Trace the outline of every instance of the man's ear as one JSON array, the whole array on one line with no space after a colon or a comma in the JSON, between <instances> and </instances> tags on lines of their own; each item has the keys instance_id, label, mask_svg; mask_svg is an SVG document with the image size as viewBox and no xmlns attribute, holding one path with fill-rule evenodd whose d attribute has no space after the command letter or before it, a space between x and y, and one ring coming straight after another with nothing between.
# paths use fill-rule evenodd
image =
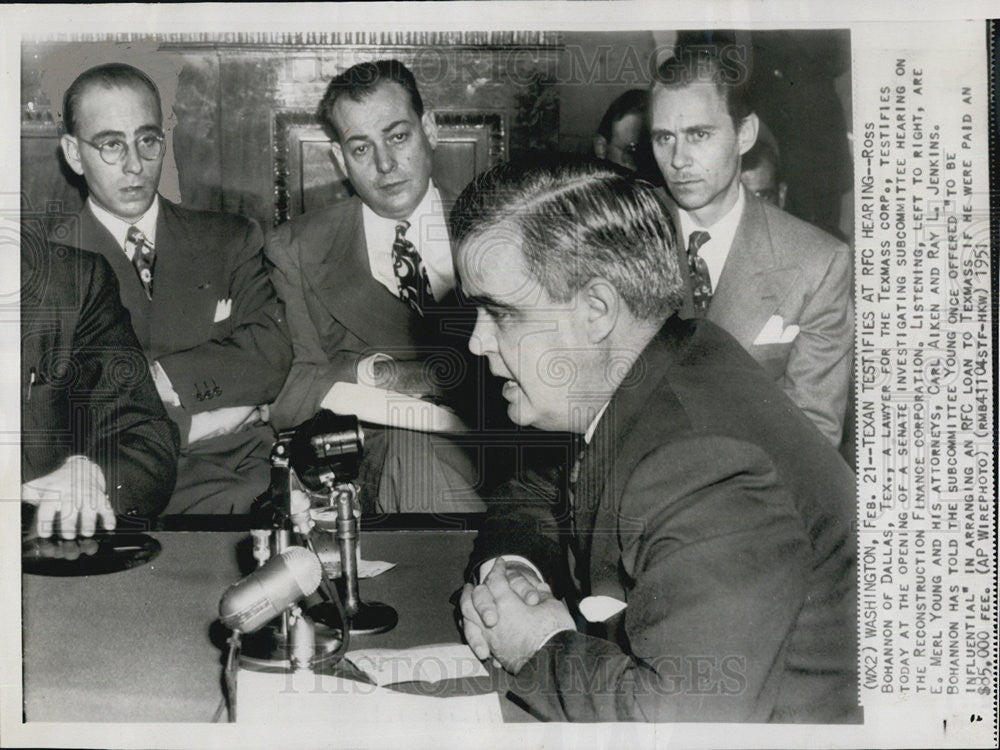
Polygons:
<instances>
[{"instance_id":1,"label":"man's ear","mask_svg":"<svg viewBox=\"0 0 1000 750\"><path fill-rule=\"evenodd\" d=\"M348 176L348 174L342 148L338 140L334 140L331 145L331 152L337 165L344 176Z\"/></svg>"},{"instance_id":2,"label":"man's ear","mask_svg":"<svg viewBox=\"0 0 1000 750\"><path fill-rule=\"evenodd\" d=\"M593 344L601 342L613 332L618 323L622 301L616 288L605 279L597 277L592 279L583 287L581 300L584 306L583 310L586 320L588 342Z\"/></svg>"},{"instance_id":3,"label":"man's ear","mask_svg":"<svg viewBox=\"0 0 1000 750\"><path fill-rule=\"evenodd\" d=\"M757 112L752 112L740 121L740 126L736 132L736 140L740 147L740 157L750 150L757 141L757 134L760 130L760 121L757 117Z\"/></svg>"},{"instance_id":4,"label":"man's ear","mask_svg":"<svg viewBox=\"0 0 1000 750\"><path fill-rule=\"evenodd\" d=\"M421 123L423 130L432 150L436 148L438 141L438 132L435 119L431 111L425 111L421 118Z\"/></svg>"},{"instance_id":5,"label":"man's ear","mask_svg":"<svg viewBox=\"0 0 1000 750\"><path fill-rule=\"evenodd\" d=\"M600 159L606 159L608 151L608 140L602 135L595 135L593 141L593 148L595 156Z\"/></svg>"},{"instance_id":6,"label":"man's ear","mask_svg":"<svg viewBox=\"0 0 1000 750\"><path fill-rule=\"evenodd\" d=\"M753 146L756 142L759 129L759 119L755 113L751 113L740 122L737 134L738 138L739 152L741 156L747 153Z\"/></svg>"},{"instance_id":7,"label":"man's ear","mask_svg":"<svg viewBox=\"0 0 1000 750\"><path fill-rule=\"evenodd\" d=\"M79 175L83 175L84 173L82 162L80 156L78 140L74 136L67 134L63 134L60 139L60 145L66 161L72 170Z\"/></svg>"}]
</instances>

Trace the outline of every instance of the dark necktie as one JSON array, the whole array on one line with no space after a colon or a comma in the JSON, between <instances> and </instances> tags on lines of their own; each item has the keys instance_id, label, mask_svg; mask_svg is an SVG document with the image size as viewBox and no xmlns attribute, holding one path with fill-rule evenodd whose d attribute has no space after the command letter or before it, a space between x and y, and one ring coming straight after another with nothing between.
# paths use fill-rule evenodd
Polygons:
<instances>
[{"instance_id":1,"label":"dark necktie","mask_svg":"<svg viewBox=\"0 0 1000 750\"><path fill-rule=\"evenodd\" d=\"M574 434L571 445L572 461L569 466L569 470L567 478L567 496L571 521L571 529L575 534L576 516L576 490L579 478L580 470L583 456L588 445L585 440L583 435L578 434Z\"/></svg>"},{"instance_id":2,"label":"dark necktie","mask_svg":"<svg viewBox=\"0 0 1000 750\"><path fill-rule=\"evenodd\" d=\"M153 273L155 262L155 254L153 246L147 239L141 230L132 225L127 232L126 245L133 247L132 261L149 301L152 297Z\"/></svg>"},{"instance_id":3,"label":"dark necktie","mask_svg":"<svg viewBox=\"0 0 1000 750\"><path fill-rule=\"evenodd\" d=\"M580 545L577 536L577 521L578 513L576 493L580 476L581 463L587 446L583 436L579 434L574 434L570 449L572 458L568 468L566 491L566 506L565 510L568 517L568 534L563 534L563 547L572 584L577 591L580 589L580 581L577 574L577 562L580 558Z\"/></svg>"},{"instance_id":4,"label":"dark necktie","mask_svg":"<svg viewBox=\"0 0 1000 750\"><path fill-rule=\"evenodd\" d=\"M409 240L405 238L405 234L410 225L408 221L401 221L396 227L396 235L392 247L393 269L398 281L398 296L405 302L419 315L423 316L423 306L434 301L427 274L420 254Z\"/></svg>"},{"instance_id":5,"label":"dark necktie","mask_svg":"<svg viewBox=\"0 0 1000 750\"><path fill-rule=\"evenodd\" d=\"M688 261L691 281L692 293L695 314L699 317L703 317L706 313L713 294L712 285L706 261L698 253L700 249L710 238L709 232L701 231L695 231L690 234L688 249Z\"/></svg>"}]
</instances>

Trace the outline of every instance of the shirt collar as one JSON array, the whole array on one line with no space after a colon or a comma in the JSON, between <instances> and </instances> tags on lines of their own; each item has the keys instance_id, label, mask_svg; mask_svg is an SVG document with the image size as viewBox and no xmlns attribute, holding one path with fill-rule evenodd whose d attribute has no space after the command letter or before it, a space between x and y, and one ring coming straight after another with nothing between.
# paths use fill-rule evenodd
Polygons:
<instances>
[{"instance_id":1,"label":"shirt collar","mask_svg":"<svg viewBox=\"0 0 1000 750\"><path fill-rule=\"evenodd\" d=\"M406 219L411 226L418 226L421 217L434 214L437 207L437 213L441 213L442 204L437 190L432 181L429 181L427 190L420 202ZM384 234L388 228L394 236L395 228L402 220L383 217L374 212L367 204L362 203L363 219L365 226ZM418 233L414 232L412 239L408 233L407 237L419 250Z\"/></svg>"},{"instance_id":2,"label":"shirt collar","mask_svg":"<svg viewBox=\"0 0 1000 750\"><path fill-rule=\"evenodd\" d=\"M678 212L683 243L686 248L691 232L699 230L708 231L714 244L728 249L731 245L741 218L746 200L743 185L739 184L737 200L729 211L709 227L701 226L690 213L678 206Z\"/></svg>"},{"instance_id":3,"label":"shirt collar","mask_svg":"<svg viewBox=\"0 0 1000 750\"><path fill-rule=\"evenodd\" d=\"M94 216L113 236L122 250L126 250L126 237L131 226L136 226L145 236L149 243L155 246L156 225L159 212L159 196L156 196L148 210L138 219L133 222L127 221L111 213L96 203L92 197L88 197L87 204Z\"/></svg>"},{"instance_id":4,"label":"shirt collar","mask_svg":"<svg viewBox=\"0 0 1000 750\"><path fill-rule=\"evenodd\" d=\"M601 407L590 424L584 436L584 442L589 445L593 438L595 432L600 420L610 404L610 399Z\"/></svg>"},{"instance_id":5,"label":"shirt collar","mask_svg":"<svg viewBox=\"0 0 1000 750\"><path fill-rule=\"evenodd\" d=\"M455 274L444 206L439 193L433 183L429 183L427 191L407 220L410 226L405 236L419 253L430 285L430 289L436 300L441 301L455 286ZM394 272L391 249L394 243L396 227L400 221L379 216L366 205L362 204L364 230L370 271L373 277L395 295L398 289L398 280Z\"/></svg>"}]
</instances>

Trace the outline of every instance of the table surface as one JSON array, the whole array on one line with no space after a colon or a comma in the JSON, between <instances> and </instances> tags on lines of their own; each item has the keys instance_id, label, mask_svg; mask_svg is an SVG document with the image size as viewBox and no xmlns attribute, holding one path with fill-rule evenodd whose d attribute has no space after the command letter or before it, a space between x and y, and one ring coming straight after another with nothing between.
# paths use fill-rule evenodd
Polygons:
<instances>
[{"instance_id":1,"label":"table surface","mask_svg":"<svg viewBox=\"0 0 1000 750\"><path fill-rule=\"evenodd\" d=\"M24 676L25 717L29 721L210 721L221 699L222 651L218 645L218 602L226 588L241 577L239 550L247 534L227 532L161 532L153 535L162 543L162 552L148 565L121 573L83 578L23 576ZM394 569L360 583L361 599L387 602L399 611L399 623L391 632L351 638L351 648L405 648L424 644L462 641L448 597L462 584L462 573L472 547L473 531L395 531L365 533L362 538L363 558L396 562Z\"/></svg>"}]
</instances>

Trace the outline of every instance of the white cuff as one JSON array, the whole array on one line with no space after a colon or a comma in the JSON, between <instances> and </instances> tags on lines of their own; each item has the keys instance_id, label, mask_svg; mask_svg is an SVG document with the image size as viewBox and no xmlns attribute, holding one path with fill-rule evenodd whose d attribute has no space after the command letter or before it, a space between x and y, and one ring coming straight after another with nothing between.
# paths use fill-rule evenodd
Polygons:
<instances>
[{"instance_id":1,"label":"white cuff","mask_svg":"<svg viewBox=\"0 0 1000 750\"><path fill-rule=\"evenodd\" d=\"M545 580L538 568L530 560L518 555L502 555L497 558L493 558L482 563L478 569L477 578L477 583L483 582L494 566L497 559L502 559L506 562L515 562L520 563L531 569L535 574L540 582Z\"/></svg>"},{"instance_id":2,"label":"white cuff","mask_svg":"<svg viewBox=\"0 0 1000 750\"><path fill-rule=\"evenodd\" d=\"M376 380L374 372L374 364L379 361L392 361L392 357L383 353L377 352L361 359L357 362L355 375L357 383L371 387L376 387Z\"/></svg>"},{"instance_id":3,"label":"white cuff","mask_svg":"<svg viewBox=\"0 0 1000 750\"><path fill-rule=\"evenodd\" d=\"M543 648L548 642L552 638L558 634L565 631L577 632L572 629L567 627L568 628L559 628L548 633L544 638L539 641L537 646L533 649L532 655L533 655Z\"/></svg>"},{"instance_id":4,"label":"white cuff","mask_svg":"<svg viewBox=\"0 0 1000 750\"><path fill-rule=\"evenodd\" d=\"M158 393L164 403L177 407L181 407L181 401L164 369L158 360L154 360L150 367L151 374Z\"/></svg>"}]
</instances>

